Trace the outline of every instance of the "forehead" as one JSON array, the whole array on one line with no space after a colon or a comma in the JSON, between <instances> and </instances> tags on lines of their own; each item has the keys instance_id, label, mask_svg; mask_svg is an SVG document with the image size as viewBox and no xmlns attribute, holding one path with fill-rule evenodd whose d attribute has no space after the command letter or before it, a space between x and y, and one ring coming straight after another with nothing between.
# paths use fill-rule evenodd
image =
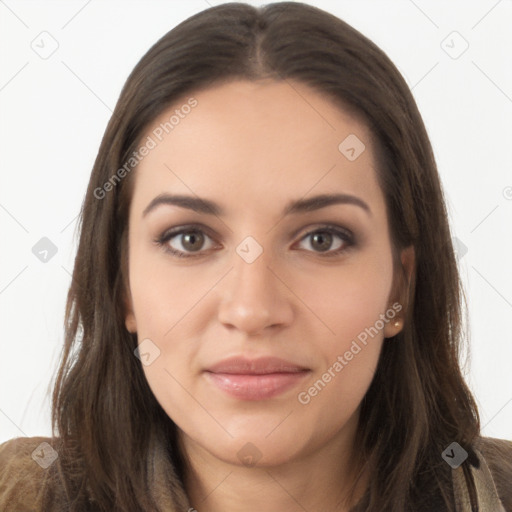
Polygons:
<instances>
[{"instance_id":1,"label":"forehead","mask_svg":"<svg viewBox=\"0 0 512 512\"><path fill-rule=\"evenodd\" d=\"M363 123L336 105L332 100L303 84L289 81L269 81L251 82L241 80L218 85L183 96L154 121L142 138L142 143L150 137L155 145L137 166L134 202L142 197L146 200L163 191L171 191L228 200L226 194L248 206L261 207L263 203L281 202L311 193L328 193L334 190L365 196L367 201L379 201L373 150L369 131ZM192 108L181 108L194 103ZM191 97L195 103L188 102Z\"/></svg>"}]
</instances>

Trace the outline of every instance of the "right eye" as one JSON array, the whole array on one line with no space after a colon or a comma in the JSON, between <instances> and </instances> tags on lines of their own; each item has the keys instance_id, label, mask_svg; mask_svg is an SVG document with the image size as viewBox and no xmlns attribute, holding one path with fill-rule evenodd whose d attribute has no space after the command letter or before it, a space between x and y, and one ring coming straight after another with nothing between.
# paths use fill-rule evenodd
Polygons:
<instances>
[{"instance_id":1,"label":"right eye","mask_svg":"<svg viewBox=\"0 0 512 512\"><path fill-rule=\"evenodd\" d=\"M196 227L182 227L175 229L165 231L155 242L162 247L165 251L175 256L182 258L195 257L203 255L203 246L206 239L212 240L204 231ZM211 249L211 246L206 249ZM196 252L199 254L194 254Z\"/></svg>"}]
</instances>

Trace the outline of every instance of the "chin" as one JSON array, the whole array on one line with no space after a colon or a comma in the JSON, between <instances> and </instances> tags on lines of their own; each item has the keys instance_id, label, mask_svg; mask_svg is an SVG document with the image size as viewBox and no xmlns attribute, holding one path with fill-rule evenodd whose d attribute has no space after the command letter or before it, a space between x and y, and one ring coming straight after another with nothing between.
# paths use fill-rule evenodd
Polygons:
<instances>
[{"instance_id":1,"label":"chin","mask_svg":"<svg viewBox=\"0 0 512 512\"><path fill-rule=\"evenodd\" d=\"M259 434L248 432L247 435L237 437L228 441L226 446L221 446L220 443L213 445L210 440L205 446L211 454L229 464L249 468L256 467L261 468L278 466L290 462L294 457L298 455L300 448L293 436L277 436L273 441ZM289 442L284 442L287 438Z\"/></svg>"}]
</instances>

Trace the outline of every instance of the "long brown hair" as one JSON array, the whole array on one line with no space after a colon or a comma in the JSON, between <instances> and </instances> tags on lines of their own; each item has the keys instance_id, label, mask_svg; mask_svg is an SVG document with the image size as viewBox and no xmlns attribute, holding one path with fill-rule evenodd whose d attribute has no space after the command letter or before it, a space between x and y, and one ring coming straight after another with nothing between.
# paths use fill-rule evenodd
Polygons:
<instances>
[{"instance_id":1,"label":"long brown hair","mask_svg":"<svg viewBox=\"0 0 512 512\"><path fill-rule=\"evenodd\" d=\"M404 79L384 52L362 34L338 18L313 6L294 2L281 2L258 8L241 3L226 3L192 16L164 35L142 58L126 81L99 148L79 220L80 237L66 309L66 336L52 399L52 429L62 444L61 465L67 468L67 491L71 498L69 510L78 510L85 483L100 510L154 510L148 495L148 477L145 470L151 432L159 431L169 440L169 458L180 476L183 462L177 449L175 424L164 412L148 387L140 361L133 354L138 339L124 328L124 308L127 289L127 243L128 215L136 167L106 191L104 185L130 158L150 124L171 105L198 90L232 79L296 80L308 85L363 119L371 131L378 160L378 177L386 202L396 270L400 271L399 250L413 244L416 254L414 274L409 286L404 330L384 344L375 377L361 405L357 446L360 464L370 469L369 487L364 511L432 510L433 503L453 511L450 469L440 454L454 440L469 451L480 430L478 411L459 367L459 353L463 339L462 291L441 185L429 139L415 101Z\"/></svg>"}]
</instances>

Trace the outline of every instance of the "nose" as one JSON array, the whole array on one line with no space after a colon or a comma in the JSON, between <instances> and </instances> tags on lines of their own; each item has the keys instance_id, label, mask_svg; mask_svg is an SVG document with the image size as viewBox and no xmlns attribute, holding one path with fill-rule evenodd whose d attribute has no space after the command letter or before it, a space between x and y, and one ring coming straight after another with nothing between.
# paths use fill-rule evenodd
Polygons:
<instances>
[{"instance_id":1,"label":"nose","mask_svg":"<svg viewBox=\"0 0 512 512\"><path fill-rule=\"evenodd\" d=\"M253 263L248 263L235 252L234 257L234 268L228 275L224 284L223 297L219 306L218 317L220 322L230 328L235 328L249 335L255 335L263 333L270 328L274 329L291 324L293 309L290 299L293 295L290 292L284 281L272 267L272 263L265 250L261 255Z\"/></svg>"}]
</instances>

